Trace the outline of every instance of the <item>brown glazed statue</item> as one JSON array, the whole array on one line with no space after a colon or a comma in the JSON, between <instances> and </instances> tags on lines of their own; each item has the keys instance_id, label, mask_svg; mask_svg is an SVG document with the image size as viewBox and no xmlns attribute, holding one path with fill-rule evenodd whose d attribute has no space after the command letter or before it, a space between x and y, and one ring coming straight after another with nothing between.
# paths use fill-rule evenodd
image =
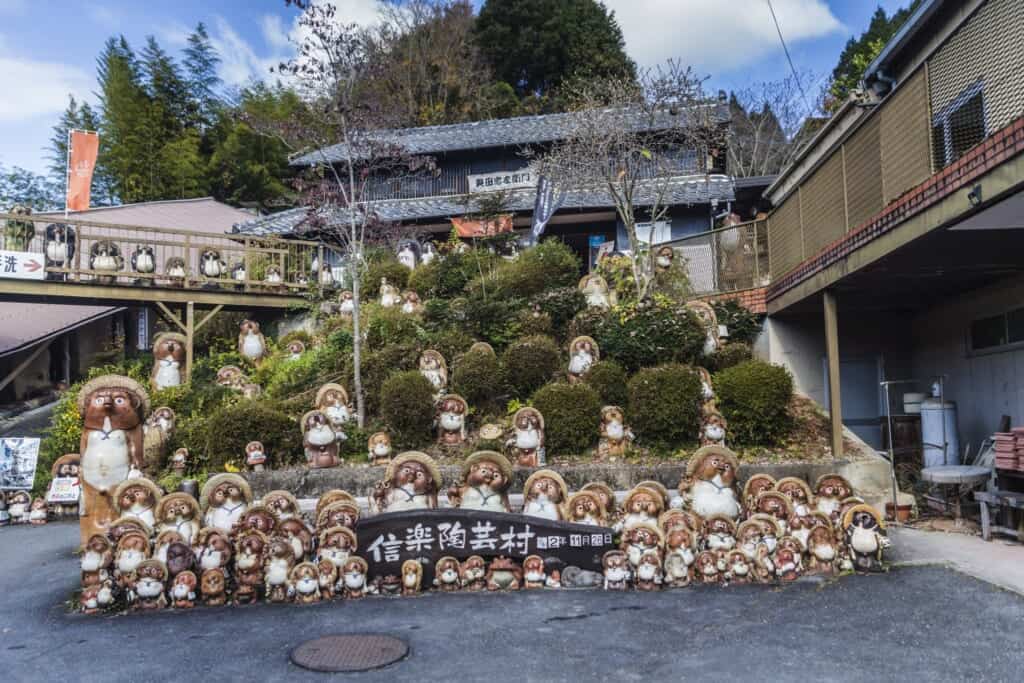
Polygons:
<instances>
[{"instance_id":1,"label":"brown glazed statue","mask_svg":"<svg viewBox=\"0 0 1024 683\"><path fill-rule=\"evenodd\" d=\"M162 497L162 490L147 478L130 478L122 482L115 488L113 496L114 504L120 518L137 518L151 528L155 527L157 520L157 509Z\"/></svg>"},{"instance_id":2,"label":"brown glazed statue","mask_svg":"<svg viewBox=\"0 0 1024 683\"><path fill-rule=\"evenodd\" d=\"M440 445L450 447L460 446L466 439L466 421L468 413L468 405L462 397L455 394L449 394L441 397L436 405L436 418L438 434L437 438Z\"/></svg>"},{"instance_id":3,"label":"brown glazed statue","mask_svg":"<svg viewBox=\"0 0 1024 683\"><path fill-rule=\"evenodd\" d=\"M313 604L319 602L321 598L318 567L311 562L302 562L293 567L289 575L289 593L297 604Z\"/></svg>"},{"instance_id":4,"label":"brown glazed statue","mask_svg":"<svg viewBox=\"0 0 1024 683\"><path fill-rule=\"evenodd\" d=\"M236 586L234 594L234 604L246 604L256 602L260 599L264 585L264 564L269 543L267 536L263 533L254 529L248 529L238 533L235 542L235 578Z\"/></svg>"},{"instance_id":5,"label":"brown glazed statue","mask_svg":"<svg viewBox=\"0 0 1024 683\"><path fill-rule=\"evenodd\" d=\"M114 375L104 375L89 381L81 389L78 398L78 409L84 420L80 444L82 484L82 511L80 519L80 534L82 544L93 534L103 533L116 516L114 502L112 496L116 487L125 480L140 473L144 464L143 435L143 423L149 408L149 398L145 389L137 382L127 377Z\"/></svg>"},{"instance_id":6,"label":"brown glazed statue","mask_svg":"<svg viewBox=\"0 0 1024 683\"><path fill-rule=\"evenodd\" d=\"M185 372L187 339L183 334L171 332L165 332L155 338L153 348L154 363L150 377L151 386L154 391L167 388L180 386L186 382Z\"/></svg>"},{"instance_id":7,"label":"brown glazed statue","mask_svg":"<svg viewBox=\"0 0 1024 683\"><path fill-rule=\"evenodd\" d=\"M511 482L512 466L504 456L494 451L480 451L469 456L463 464L462 473L462 485L449 488L448 498L451 505L458 508L496 512L511 512L508 496L508 488Z\"/></svg>"},{"instance_id":8,"label":"brown glazed statue","mask_svg":"<svg viewBox=\"0 0 1024 683\"><path fill-rule=\"evenodd\" d=\"M251 362L257 364L262 361L267 352L267 345L264 336L260 330L260 326L257 322L250 320L244 320L240 325L237 348L239 355Z\"/></svg>"},{"instance_id":9,"label":"brown glazed statue","mask_svg":"<svg viewBox=\"0 0 1024 683\"><path fill-rule=\"evenodd\" d=\"M598 448L598 456L603 457L620 456L624 454L635 437L632 431L625 423L623 410L618 406L604 406L601 411L600 436Z\"/></svg>"},{"instance_id":10,"label":"brown glazed statue","mask_svg":"<svg viewBox=\"0 0 1024 683\"><path fill-rule=\"evenodd\" d=\"M401 569L401 595L406 596L414 596L420 592L422 580L422 566L419 561L410 559L403 562Z\"/></svg>"},{"instance_id":11,"label":"brown glazed statue","mask_svg":"<svg viewBox=\"0 0 1024 683\"><path fill-rule=\"evenodd\" d=\"M170 407L162 406L155 409L144 423L143 430L144 472L151 477L156 477L165 465L164 461L176 421L175 413Z\"/></svg>"},{"instance_id":12,"label":"brown glazed statue","mask_svg":"<svg viewBox=\"0 0 1024 683\"><path fill-rule=\"evenodd\" d=\"M335 432L326 415L321 410L313 410L308 412L302 417L301 426L303 438L303 444L308 466L312 469L317 469L334 467L339 464L338 445Z\"/></svg>"},{"instance_id":13,"label":"brown glazed statue","mask_svg":"<svg viewBox=\"0 0 1024 683\"><path fill-rule=\"evenodd\" d=\"M462 564L460 568L461 587L465 590L473 592L482 591L486 589L486 564L483 558L478 555L473 555L466 559Z\"/></svg>"},{"instance_id":14,"label":"brown glazed statue","mask_svg":"<svg viewBox=\"0 0 1024 683\"><path fill-rule=\"evenodd\" d=\"M343 566L341 572L341 581L344 586L343 596L347 599L354 599L363 597L366 593L366 578L368 570L368 564L362 557L354 556L348 559Z\"/></svg>"},{"instance_id":15,"label":"brown glazed statue","mask_svg":"<svg viewBox=\"0 0 1024 683\"><path fill-rule=\"evenodd\" d=\"M155 559L149 559L140 563L132 574L130 585L132 609L149 610L159 609L167 606L167 601L165 595L165 588L168 576L167 569L163 562Z\"/></svg>"},{"instance_id":16,"label":"brown glazed statue","mask_svg":"<svg viewBox=\"0 0 1024 683\"><path fill-rule=\"evenodd\" d=\"M288 540L282 537L275 536L270 538L264 558L264 584L266 597L269 602L283 602L287 601L288 582L291 570L295 563L292 547Z\"/></svg>"},{"instance_id":17,"label":"brown glazed statue","mask_svg":"<svg viewBox=\"0 0 1024 683\"><path fill-rule=\"evenodd\" d=\"M513 560L502 555L490 561L486 576L487 589L491 591L508 590L519 590L523 581L523 572L521 567Z\"/></svg>"},{"instance_id":18,"label":"brown glazed statue","mask_svg":"<svg viewBox=\"0 0 1024 683\"><path fill-rule=\"evenodd\" d=\"M568 497L568 489L563 478L556 472L545 469L538 470L529 476L524 485L523 493L524 503L522 514L557 521L564 520L564 505Z\"/></svg>"},{"instance_id":19,"label":"brown glazed statue","mask_svg":"<svg viewBox=\"0 0 1024 683\"><path fill-rule=\"evenodd\" d=\"M175 492L162 497L157 504L155 512L156 520L156 532L158 533L168 530L173 530L179 533L183 542L190 545L197 536L201 527L200 523L201 513L199 504L191 495L181 492Z\"/></svg>"},{"instance_id":20,"label":"brown glazed statue","mask_svg":"<svg viewBox=\"0 0 1024 683\"><path fill-rule=\"evenodd\" d=\"M632 576L631 567L624 552L620 550L609 550L602 556L602 563L604 580L603 585L604 590L611 590L626 591L630 589L630 583Z\"/></svg>"},{"instance_id":21,"label":"brown glazed statue","mask_svg":"<svg viewBox=\"0 0 1024 683\"><path fill-rule=\"evenodd\" d=\"M458 560L454 557L450 556L444 556L435 563L435 571L434 586L439 590L445 592L454 592L459 590L461 586L460 567Z\"/></svg>"},{"instance_id":22,"label":"brown glazed statue","mask_svg":"<svg viewBox=\"0 0 1024 683\"><path fill-rule=\"evenodd\" d=\"M203 525L220 529L226 533L231 533L235 525L253 501L252 491L247 481L241 476L231 473L220 473L207 480L200 493L200 504L204 514Z\"/></svg>"},{"instance_id":23,"label":"brown glazed statue","mask_svg":"<svg viewBox=\"0 0 1024 683\"><path fill-rule=\"evenodd\" d=\"M545 588L547 579L547 574L545 570L544 559L538 555L528 555L523 562L523 588L528 590Z\"/></svg>"},{"instance_id":24,"label":"brown glazed statue","mask_svg":"<svg viewBox=\"0 0 1024 683\"><path fill-rule=\"evenodd\" d=\"M566 521L573 523L600 526L606 526L605 509L597 491L591 490L582 490L570 495L566 508Z\"/></svg>"},{"instance_id":25,"label":"brown glazed statue","mask_svg":"<svg viewBox=\"0 0 1024 683\"><path fill-rule=\"evenodd\" d=\"M776 483L776 479L767 473L755 473L744 483L742 499L746 514L748 516L754 513L756 506L756 498L764 491L774 490Z\"/></svg>"},{"instance_id":26,"label":"brown glazed statue","mask_svg":"<svg viewBox=\"0 0 1024 683\"><path fill-rule=\"evenodd\" d=\"M691 457L687 465L686 475L679 484L679 491L686 506L703 518L715 514L722 514L734 520L738 518L742 510L735 487L739 460L733 452L721 446L704 446L697 450Z\"/></svg>"},{"instance_id":27,"label":"brown glazed statue","mask_svg":"<svg viewBox=\"0 0 1024 683\"><path fill-rule=\"evenodd\" d=\"M663 581L663 574L660 555L653 553L647 553L641 556L639 565L635 568L635 586L638 591L654 591L660 589Z\"/></svg>"},{"instance_id":28,"label":"brown glazed statue","mask_svg":"<svg viewBox=\"0 0 1024 683\"><path fill-rule=\"evenodd\" d=\"M201 593L204 604L210 606L220 606L226 604L227 597L226 592L226 578L225 571L220 568L213 568L202 571L201 580Z\"/></svg>"},{"instance_id":29,"label":"brown glazed statue","mask_svg":"<svg viewBox=\"0 0 1024 683\"><path fill-rule=\"evenodd\" d=\"M185 570L176 575L168 592L172 601L172 606L177 609L190 609L194 606L197 595L198 581L194 572L190 570Z\"/></svg>"},{"instance_id":30,"label":"brown glazed statue","mask_svg":"<svg viewBox=\"0 0 1024 683\"><path fill-rule=\"evenodd\" d=\"M386 432L376 432L368 438L368 460L374 465L386 465L390 461L392 453L392 447L390 437Z\"/></svg>"},{"instance_id":31,"label":"brown glazed statue","mask_svg":"<svg viewBox=\"0 0 1024 683\"><path fill-rule=\"evenodd\" d=\"M290 492L285 490L274 490L267 493L262 497L260 502L274 513L277 519L282 522L293 518L297 518L301 519L302 516L298 501L294 495Z\"/></svg>"},{"instance_id":32,"label":"brown glazed statue","mask_svg":"<svg viewBox=\"0 0 1024 683\"><path fill-rule=\"evenodd\" d=\"M424 453L416 451L407 451L396 456L386 468L384 481L378 483L372 494L372 501L377 512L389 512L436 508L438 493L442 481L440 469L432 458Z\"/></svg>"},{"instance_id":33,"label":"brown glazed statue","mask_svg":"<svg viewBox=\"0 0 1024 683\"><path fill-rule=\"evenodd\" d=\"M446 361L441 353L433 349L429 349L422 352L419 359L419 368L420 372L430 383L434 390L435 397L441 396L448 385L448 369Z\"/></svg>"},{"instance_id":34,"label":"brown glazed statue","mask_svg":"<svg viewBox=\"0 0 1024 683\"><path fill-rule=\"evenodd\" d=\"M512 436L506 443L506 449L515 460L517 465L524 467L536 467L541 464L543 456L545 423L543 415L537 409L530 407L526 407L518 409L513 418L512 431Z\"/></svg>"}]
</instances>

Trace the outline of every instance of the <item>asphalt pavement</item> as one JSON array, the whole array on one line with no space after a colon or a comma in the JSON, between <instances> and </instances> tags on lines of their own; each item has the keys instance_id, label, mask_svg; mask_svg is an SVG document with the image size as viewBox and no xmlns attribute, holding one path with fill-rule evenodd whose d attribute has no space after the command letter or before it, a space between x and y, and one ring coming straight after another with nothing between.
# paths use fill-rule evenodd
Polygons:
<instances>
[{"instance_id":1,"label":"asphalt pavement","mask_svg":"<svg viewBox=\"0 0 1024 683\"><path fill-rule=\"evenodd\" d=\"M406 639L411 649L407 659L377 671L336 676L361 681L452 680L525 681L736 679L879 681L913 676L916 680L1018 680L1024 651L1024 598L943 567L910 567L875 576L851 576L834 581L771 587L694 588L650 594L591 591L534 591L515 594L432 594L417 598L368 598L309 606L265 605L93 616L67 613L66 602L77 588L76 524L0 527L0 670L9 681L72 680L78 681L259 680L323 679L326 675L301 670L289 662L289 652L305 640L331 634L381 632Z\"/></svg>"}]
</instances>

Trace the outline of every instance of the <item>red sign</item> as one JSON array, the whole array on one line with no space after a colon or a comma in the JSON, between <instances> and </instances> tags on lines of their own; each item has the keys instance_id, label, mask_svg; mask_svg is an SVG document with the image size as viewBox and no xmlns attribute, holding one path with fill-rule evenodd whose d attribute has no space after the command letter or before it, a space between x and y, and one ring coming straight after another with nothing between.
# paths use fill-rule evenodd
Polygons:
<instances>
[{"instance_id":1,"label":"red sign","mask_svg":"<svg viewBox=\"0 0 1024 683\"><path fill-rule=\"evenodd\" d=\"M480 220L461 218L450 218L460 238L487 237L513 231L513 216L509 214L503 214L492 219Z\"/></svg>"},{"instance_id":2,"label":"red sign","mask_svg":"<svg viewBox=\"0 0 1024 683\"><path fill-rule=\"evenodd\" d=\"M66 203L66 210L71 211L80 211L87 210L90 205L91 182L98 154L99 135L94 132L78 130L71 130L69 137L68 173Z\"/></svg>"}]
</instances>

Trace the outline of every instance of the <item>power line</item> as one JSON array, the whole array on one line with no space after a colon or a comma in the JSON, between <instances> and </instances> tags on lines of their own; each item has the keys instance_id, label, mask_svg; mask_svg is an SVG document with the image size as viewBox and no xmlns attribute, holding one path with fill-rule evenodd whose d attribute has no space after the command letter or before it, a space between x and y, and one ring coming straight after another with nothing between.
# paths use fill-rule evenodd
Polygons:
<instances>
[{"instance_id":1,"label":"power line","mask_svg":"<svg viewBox=\"0 0 1024 683\"><path fill-rule=\"evenodd\" d=\"M797 72L782 33L781 28L773 8L772 0L766 0L779 38L790 68L808 112L808 116L813 116L813 109L810 105L801 80Z\"/></svg>"}]
</instances>

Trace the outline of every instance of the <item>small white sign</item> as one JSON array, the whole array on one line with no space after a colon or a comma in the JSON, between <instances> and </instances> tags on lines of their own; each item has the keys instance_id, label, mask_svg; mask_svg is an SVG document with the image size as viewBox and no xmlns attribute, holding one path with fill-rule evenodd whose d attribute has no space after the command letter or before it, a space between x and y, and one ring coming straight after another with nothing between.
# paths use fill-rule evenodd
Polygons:
<instances>
[{"instance_id":1,"label":"small white sign","mask_svg":"<svg viewBox=\"0 0 1024 683\"><path fill-rule=\"evenodd\" d=\"M43 255L26 252L0 250L0 277L18 279L44 280L45 275L45 259Z\"/></svg>"},{"instance_id":2,"label":"small white sign","mask_svg":"<svg viewBox=\"0 0 1024 683\"><path fill-rule=\"evenodd\" d=\"M2 438L0 442L0 489L31 489L33 485L38 458L40 438Z\"/></svg>"},{"instance_id":3,"label":"small white sign","mask_svg":"<svg viewBox=\"0 0 1024 683\"><path fill-rule=\"evenodd\" d=\"M511 171L503 171L481 174L468 174L469 191L472 193L491 192L515 189L537 187L537 176L530 168Z\"/></svg>"},{"instance_id":4,"label":"small white sign","mask_svg":"<svg viewBox=\"0 0 1024 683\"><path fill-rule=\"evenodd\" d=\"M79 499L81 490L78 477L57 477L52 480L49 489L46 500L50 503L77 503Z\"/></svg>"}]
</instances>

